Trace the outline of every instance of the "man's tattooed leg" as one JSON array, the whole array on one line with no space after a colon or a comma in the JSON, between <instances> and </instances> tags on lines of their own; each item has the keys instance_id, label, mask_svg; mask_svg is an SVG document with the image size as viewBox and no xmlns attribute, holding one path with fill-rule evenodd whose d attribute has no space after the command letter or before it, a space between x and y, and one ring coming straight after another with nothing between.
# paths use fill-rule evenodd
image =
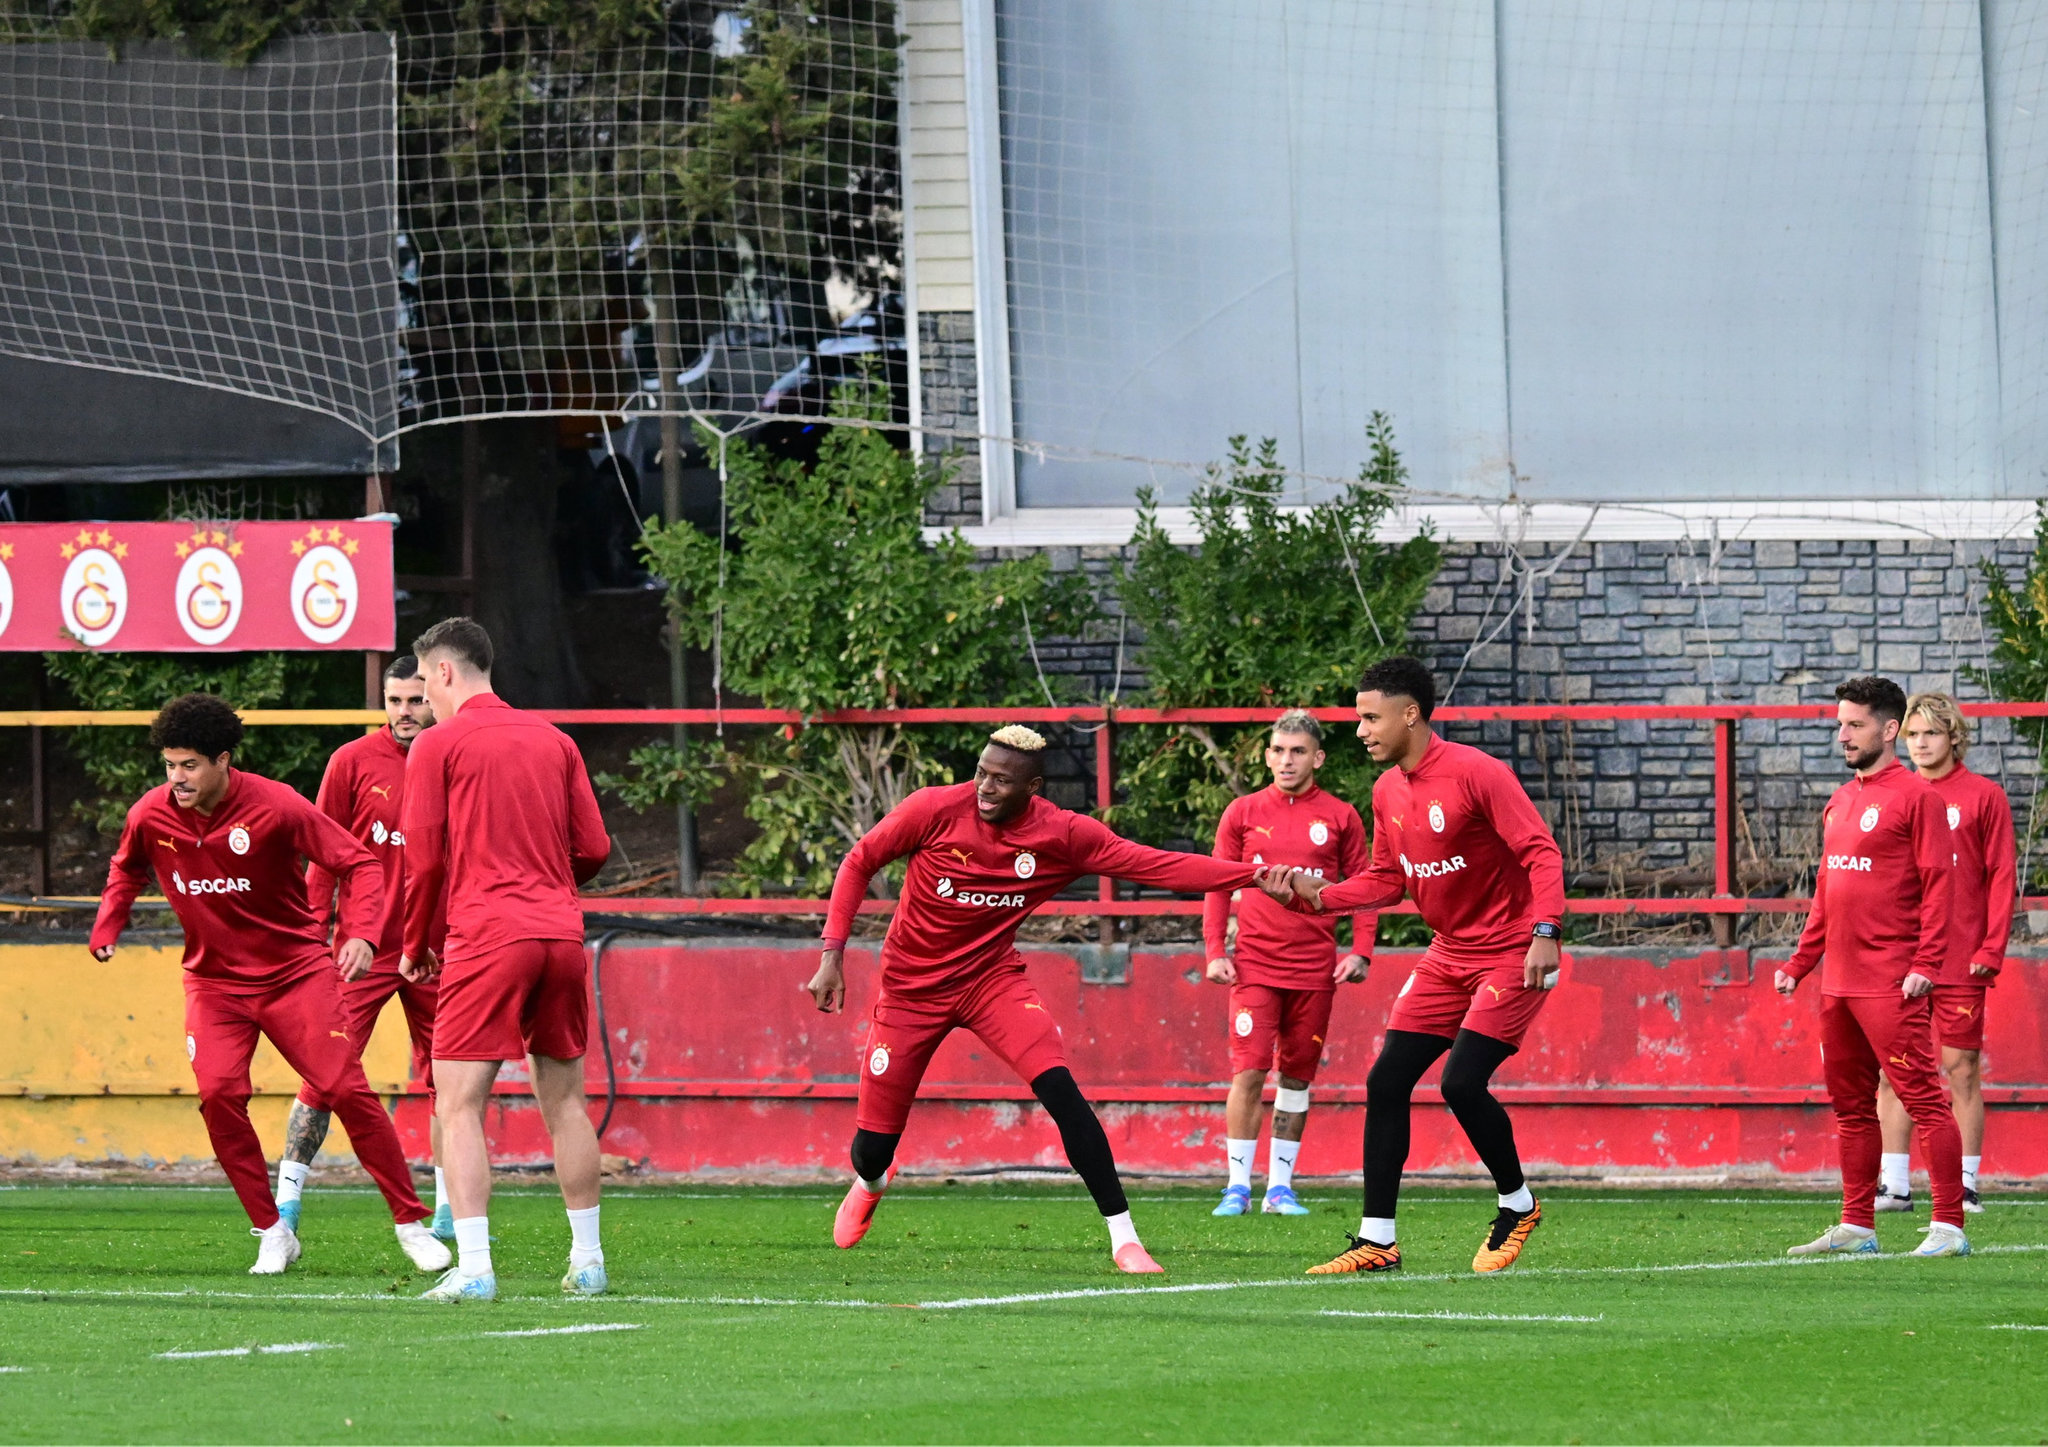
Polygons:
<instances>
[{"instance_id":1,"label":"man's tattooed leg","mask_svg":"<svg viewBox=\"0 0 2048 1447\"><path fill-rule=\"evenodd\" d=\"M287 1123L284 1154L284 1160L310 1165L324 1142L330 1126L331 1114L324 1110L315 1110L295 1099Z\"/></svg>"}]
</instances>

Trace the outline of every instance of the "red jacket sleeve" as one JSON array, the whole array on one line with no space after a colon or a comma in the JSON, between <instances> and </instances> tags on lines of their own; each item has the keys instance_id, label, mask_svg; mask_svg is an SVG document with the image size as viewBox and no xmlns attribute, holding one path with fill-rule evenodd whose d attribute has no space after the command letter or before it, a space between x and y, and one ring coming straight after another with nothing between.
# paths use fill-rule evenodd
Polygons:
<instances>
[{"instance_id":1,"label":"red jacket sleeve","mask_svg":"<svg viewBox=\"0 0 2048 1447\"><path fill-rule=\"evenodd\" d=\"M1406 893L1406 877L1398 862L1391 840L1392 832L1385 819L1380 817L1376 798L1373 804L1375 824L1370 859L1361 871L1325 888L1320 895L1320 909L1313 909L1298 898L1289 901L1289 908L1300 913L1350 910L1356 915L1360 910L1375 910L1398 904Z\"/></svg>"},{"instance_id":2,"label":"red jacket sleeve","mask_svg":"<svg viewBox=\"0 0 2048 1447\"><path fill-rule=\"evenodd\" d=\"M1825 900L1827 873L1824 865L1816 869L1814 892L1807 919L1795 951L1782 968L1794 980L1804 979L1820 962L1824 951L1826 936Z\"/></svg>"},{"instance_id":3,"label":"red jacket sleeve","mask_svg":"<svg viewBox=\"0 0 2048 1447\"><path fill-rule=\"evenodd\" d=\"M579 886L596 877L608 859L612 845L582 757L573 742L564 737L563 745L568 757L568 805L569 845L573 878Z\"/></svg>"},{"instance_id":4,"label":"red jacket sleeve","mask_svg":"<svg viewBox=\"0 0 2048 1447\"><path fill-rule=\"evenodd\" d=\"M1946 822L1945 807L1931 790L1923 790L1915 803L1912 822L1913 870L1919 892L1919 940L1909 969L1935 982L1941 979L1948 946L1950 900L1954 882L1953 843Z\"/></svg>"},{"instance_id":5,"label":"red jacket sleeve","mask_svg":"<svg viewBox=\"0 0 2048 1447\"><path fill-rule=\"evenodd\" d=\"M1969 963L1986 968L1994 975L2002 969L2009 941L2018 888L2015 834L2010 805L2002 788L1993 788L1979 814L1985 872L1983 883L1986 893L1986 929L1984 938Z\"/></svg>"},{"instance_id":6,"label":"red jacket sleeve","mask_svg":"<svg viewBox=\"0 0 2048 1447\"><path fill-rule=\"evenodd\" d=\"M1069 822L1070 864L1078 873L1102 875L1184 893L1203 893L1234 890L1250 883L1255 871L1251 865L1194 854L1160 850L1121 838L1099 821L1076 813Z\"/></svg>"},{"instance_id":7,"label":"red jacket sleeve","mask_svg":"<svg viewBox=\"0 0 2048 1447\"><path fill-rule=\"evenodd\" d=\"M384 904L382 866L375 856L344 827L318 809L300 799L292 810L294 843L299 852L339 881L336 935L338 940L362 939L375 948L380 938Z\"/></svg>"},{"instance_id":8,"label":"red jacket sleeve","mask_svg":"<svg viewBox=\"0 0 2048 1447\"><path fill-rule=\"evenodd\" d=\"M1232 901L1231 891L1211 891L1203 897L1203 930L1207 959L1221 958L1226 952L1227 930ZM1212 857L1219 860L1241 861L1243 828L1238 818L1238 807L1235 801L1223 811L1218 823Z\"/></svg>"},{"instance_id":9,"label":"red jacket sleeve","mask_svg":"<svg viewBox=\"0 0 2048 1447\"><path fill-rule=\"evenodd\" d=\"M861 901L865 898L873 876L888 864L910 853L922 839L931 817L933 790L917 790L868 831L850 850L836 873L822 942L826 949L844 949Z\"/></svg>"},{"instance_id":10,"label":"red jacket sleeve","mask_svg":"<svg viewBox=\"0 0 2048 1447\"><path fill-rule=\"evenodd\" d=\"M1370 868L1370 857L1364 836L1363 823L1353 810L1351 817L1341 822L1339 838L1340 867L1346 880L1363 874ZM1352 952L1369 959L1376 944L1377 911L1369 909L1352 910L1353 939Z\"/></svg>"},{"instance_id":11,"label":"red jacket sleeve","mask_svg":"<svg viewBox=\"0 0 2048 1447\"><path fill-rule=\"evenodd\" d=\"M419 734L408 751L401 822L406 841L404 848L403 955L415 961L423 959L433 947L434 930L445 883L446 861L447 798L444 754L432 728Z\"/></svg>"},{"instance_id":12,"label":"red jacket sleeve","mask_svg":"<svg viewBox=\"0 0 2048 1447\"><path fill-rule=\"evenodd\" d=\"M345 828L350 824L351 774L346 755L338 751L328 760L315 802L316 809ZM323 926L332 926L338 880L333 873L318 862L309 860L306 877L308 899Z\"/></svg>"},{"instance_id":13,"label":"red jacket sleeve","mask_svg":"<svg viewBox=\"0 0 2048 1447\"><path fill-rule=\"evenodd\" d=\"M1564 922L1565 892L1562 854L1553 835L1509 766L1503 764L1475 772L1471 781L1499 837L1523 865L1528 874L1535 919L1560 925Z\"/></svg>"},{"instance_id":14,"label":"red jacket sleeve","mask_svg":"<svg viewBox=\"0 0 2048 1447\"><path fill-rule=\"evenodd\" d=\"M89 949L96 950L115 944L128 923L133 903L148 881L150 872L146 856L146 840L139 821L143 806L139 803L128 812L118 845L110 861L107 878L89 941Z\"/></svg>"}]
</instances>

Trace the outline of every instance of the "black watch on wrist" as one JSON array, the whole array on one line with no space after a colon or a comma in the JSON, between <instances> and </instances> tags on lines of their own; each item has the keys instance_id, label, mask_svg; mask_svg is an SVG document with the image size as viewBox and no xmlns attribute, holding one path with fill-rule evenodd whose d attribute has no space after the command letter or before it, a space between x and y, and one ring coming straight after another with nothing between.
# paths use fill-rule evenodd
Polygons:
<instances>
[{"instance_id":1,"label":"black watch on wrist","mask_svg":"<svg viewBox=\"0 0 2048 1447\"><path fill-rule=\"evenodd\" d=\"M1533 937L1555 941L1561 939L1561 928L1558 924L1548 921L1538 921L1533 928Z\"/></svg>"}]
</instances>

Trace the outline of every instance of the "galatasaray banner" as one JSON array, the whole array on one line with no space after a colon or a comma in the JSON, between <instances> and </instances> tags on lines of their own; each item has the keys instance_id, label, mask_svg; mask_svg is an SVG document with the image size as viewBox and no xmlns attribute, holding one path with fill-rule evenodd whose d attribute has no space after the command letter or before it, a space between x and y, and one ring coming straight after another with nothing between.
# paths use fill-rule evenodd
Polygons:
<instances>
[{"instance_id":1,"label":"galatasaray banner","mask_svg":"<svg viewBox=\"0 0 2048 1447\"><path fill-rule=\"evenodd\" d=\"M0 524L0 651L93 650L118 651L391 650L395 633L392 523L362 521L249 521L199 525L187 523Z\"/></svg>"}]
</instances>

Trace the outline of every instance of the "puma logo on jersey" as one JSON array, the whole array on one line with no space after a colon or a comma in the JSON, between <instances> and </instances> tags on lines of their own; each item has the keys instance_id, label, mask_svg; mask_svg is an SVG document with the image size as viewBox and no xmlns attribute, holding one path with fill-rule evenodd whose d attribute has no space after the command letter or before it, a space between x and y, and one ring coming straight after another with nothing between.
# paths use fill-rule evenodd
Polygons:
<instances>
[{"instance_id":1,"label":"puma logo on jersey","mask_svg":"<svg viewBox=\"0 0 2048 1447\"><path fill-rule=\"evenodd\" d=\"M1500 987L1488 984L1484 986L1493 996L1496 1002L1504 997L1504 990Z\"/></svg>"},{"instance_id":2,"label":"puma logo on jersey","mask_svg":"<svg viewBox=\"0 0 2048 1447\"><path fill-rule=\"evenodd\" d=\"M1273 832L1272 826L1260 826L1254 825L1250 827L1252 831L1270 838Z\"/></svg>"},{"instance_id":3,"label":"puma logo on jersey","mask_svg":"<svg viewBox=\"0 0 2048 1447\"><path fill-rule=\"evenodd\" d=\"M390 796L390 786L386 786L368 785L368 789L371 793L388 800Z\"/></svg>"},{"instance_id":4,"label":"puma logo on jersey","mask_svg":"<svg viewBox=\"0 0 2048 1447\"><path fill-rule=\"evenodd\" d=\"M1974 1006L1962 1004L1956 1004L1951 1007L1957 1016L1963 1018L1970 1018L1974 1012Z\"/></svg>"},{"instance_id":5,"label":"puma logo on jersey","mask_svg":"<svg viewBox=\"0 0 2048 1447\"><path fill-rule=\"evenodd\" d=\"M176 841L172 839L163 837L159 837L155 842L160 846L170 848L175 850L177 846Z\"/></svg>"},{"instance_id":6,"label":"puma logo on jersey","mask_svg":"<svg viewBox=\"0 0 2048 1447\"><path fill-rule=\"evenodd\" d=\"M1025 1002L1021 1008L1025 1010L1037 1010L1043 1012L1044 1008L1041 1003L1033 1002Z\"/></svg>"}]
</instances>

